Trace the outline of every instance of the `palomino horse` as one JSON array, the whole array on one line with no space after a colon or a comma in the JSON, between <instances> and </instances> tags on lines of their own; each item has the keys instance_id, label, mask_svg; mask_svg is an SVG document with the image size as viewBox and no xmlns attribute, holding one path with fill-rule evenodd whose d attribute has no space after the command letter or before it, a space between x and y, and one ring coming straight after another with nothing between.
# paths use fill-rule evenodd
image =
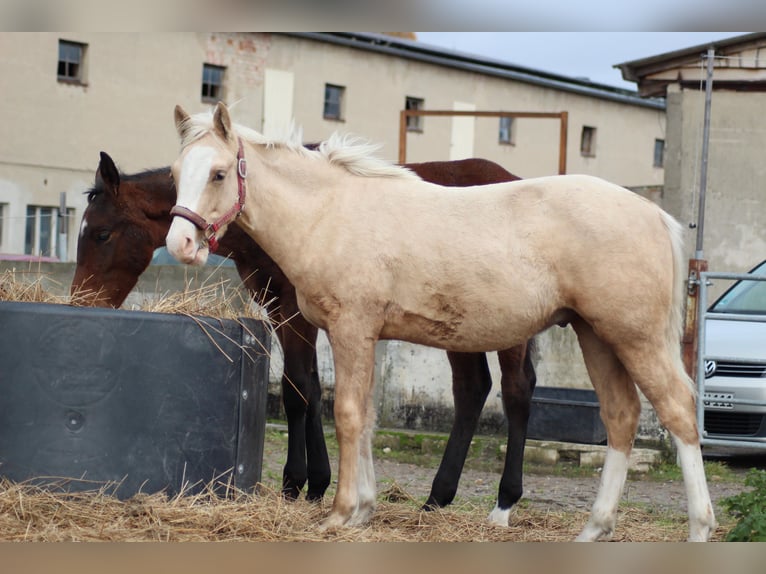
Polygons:
<instances>
[{"instance_id":1,"label":"palomino horse","mask_svg":"<svg viewBox=\"0 0 766 574\"><path fill-rule=\"evenodd\" d=\"M371 147L334 135L313 152L292 141L275 142L250 129L232 123L226 105L218 103L213 113L190 116L178 106L174 114L183 150L172 167L178 195L174 221L165 240L170 253L184 263L204 264L210 244L239 213L238 223L277 262L295 287L303 316L326 331L333 350L335 371L335 422L340 451L338 486L331 512L322 523L323 528L363 524L375 510L375 484L370 442L374 415L371 404L375 342L380 339L399 339L461 352L474 352L508 348L555 324L571 323L577 334L588 372L599 399L609 441L599 490L589 520L577 539L595 540L612 535L640 412L639 387L675 440L686 486L690 540L707 540L716 525L702 464L693 387L681 364L680 347L684 271L680 225L656 205L623 188L594 177L580 175L547 177L479 187L448 189L423 181L411 171L371 156Z\"/></svg>"},{"instance_id":2,"label":"palomino horse","mask_svg":"<svg viewBox=\"0 0 766 574\"><path fill-rule=\"evenodd\" d=\"M170 211L177 199L169 167L128 175L120 173L109 155L102 151L94 188L88 191L88 205L83 216L78 244L77 265L70 290L85 304L119 307L150 262L154 249L163 245L171 223ZM330 481L330 467L320 416L321 391L317 374L315 345L318 329L300 316L294 288L273 260L245 233L235 224L220 241L219 253L232 258L251 296L275 302L269 313L283 350L282 398L288 423L288 452L283 474L283 494L290 499L297 498L308 478L307 499L321 499ZM442 461L425 504L426 508L445 506L454 499L461 472L480 413L491 387L491 380L485 354L447 352L453 375L455 418ZM497 505L490 520L507 526L509 510L522 494L522 466L528 416L535 375L528 348L523 344L498 353L502 374L502 397L508 420L508 444L505 467L499 489ZM408 165L425 179L445 185L461 185L507 181L519 179L498 165L480 158L450 162L433 162Z\"/></svg>"}]
</instances>

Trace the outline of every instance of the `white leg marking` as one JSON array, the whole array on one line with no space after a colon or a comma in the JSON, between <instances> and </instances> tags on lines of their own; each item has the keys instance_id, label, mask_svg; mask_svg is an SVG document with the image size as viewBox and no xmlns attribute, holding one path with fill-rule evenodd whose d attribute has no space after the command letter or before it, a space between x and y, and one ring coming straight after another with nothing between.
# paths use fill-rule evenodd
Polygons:
<instances>
[{"instance_id":1,"label":"white leg marking","mask_svg":"<svg viewBox=\"0 0 766 574\"><path fill-rule=\"evenodd\" d=\"M358 526L367 523L374 512L376 505L376 482L372 452L372 439L374 427L375 414L374 407L368 402L365 427L360 437L357 482L357 506L349 522L350 525Z\"/></svg>"},{"instance_id":2,"label":"white leg marking","mask_svg":"<svg viewBox=\"0 0 766 574\"><path fill-rule=\"evenodd\" d=\"M576 539L576 541L593 541L610 538L614 530L616 519L617 507L622 494L627 473L629 461L628 455L610 447L606 451L605 461L602 472L600 485L596 500L592 508L590 520Z\"/></svg>"},{"instance_id":3,"label":"white leg marking","mask_svg":"<svg viewBox=\"0 0 766 574\"><path fill-rule=\"evenodd\" d=\"M496 505L494 509L490 513L487 519L490 524L507 527L509 523L511 508L503 509Z\"/></svg>"},{"instance_id":4,"label":"white leg marking","mask_svg":"<svg viewBox=\"0 0 766 574\"><path fill-rule=\"evenodd\" d=\"M357 507L348 524L354 526L362 525L368 522L374 512L376 505L376 482L370 442L368 433L364 433L361 439L360 451L358 467L357 484L358 494Z\"/></svg>"},{"instance_id":5,"label":"white leg marking","mask_svg":"<svg viewBox=\"0 0 766 574\"><path fill-rule=\"evenodd\" d=\"M689 520L689 541L707 541L716 528L716 523L705 476L701 450L699 444L687 445L673 436L677 451L686 489Z\"/></svg>"}]
</instances>

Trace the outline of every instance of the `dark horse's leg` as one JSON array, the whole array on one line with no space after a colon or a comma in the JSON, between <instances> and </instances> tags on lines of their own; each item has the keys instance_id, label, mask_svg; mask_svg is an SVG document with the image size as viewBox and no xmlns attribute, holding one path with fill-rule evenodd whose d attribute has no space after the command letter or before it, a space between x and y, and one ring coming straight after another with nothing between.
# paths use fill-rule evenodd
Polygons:
<instances>
[{"instance_id":1,"label":"dark horse's leg","mask_svg":"<svg viewBox=\"0 0 766 574\"><path fill-rule=\"evenodd\" d=\"M331 472L321 417L321 390L316 365L316 346L317 329L305 321L301 315L295 315L276 329L283 350L284 364L282 383L282 395L288 426L288 448L287 459L283 472L282 494L289 499L297 499L308 478L307 500L317 500L322 498L331 481Z\"/></svg>"},{"instance_id":2,"label":"dark horse's leg","mask_svg":"<svg viewBox=\"0 0 766 574\"><path fill-rule=\"evenodd\" d=\"M453 378L453 391L455 415L449 438L437 473L432 483L432 489L423 507L426 510L445 506L451 503L456 493L460 476L478 421L482 409L491 388L491 379L485 353L466 353L448 352L447 356L451 366Z\"/></svg>"},{"instance_id":3,"label":"dark horse's leg","mask_svg":"<svg viewBox=\"0 0 766 574\"><path fill-rule=\"evenodd\" d=\"M531 401L536 382L536 376L531 357L535 340L531 340L527 343L497 353L502 372L502 398L508 424L507 448L504 468L499 487L497 505L490 515L490 521L504 526L508 525L509 510L523 495L523 459Z\"/></svg>"},{"instance_id":4,"label":"dark horse's leg","mask_svg":"<svg viewBox=\"0 0 766 574\"><path fill-rule=\"evenodd\" d=\"M453 375L453 391L455 407L455 418L442 461L433 482L431 492L423 508L427 510L448 505L455 496L460 476L481 411L491 387L491 380L485 354L479 353L448 353ZM520 499L522 492L522 479L523 457L530 401L536 380L528 345L524 344L498 353L502 374L502 399L508 422L507 452L498 497L498 508L508 509Z\"/></svg>"}]
</instances>

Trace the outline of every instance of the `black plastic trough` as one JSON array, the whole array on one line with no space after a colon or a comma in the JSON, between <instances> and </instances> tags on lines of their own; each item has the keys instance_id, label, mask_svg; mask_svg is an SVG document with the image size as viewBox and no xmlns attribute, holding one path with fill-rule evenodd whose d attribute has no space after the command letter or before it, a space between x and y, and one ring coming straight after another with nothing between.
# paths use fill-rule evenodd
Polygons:
<instances>
[{"instance_id":1,"label":"black plastic trough","mask_svg":"<svg viewBox=\"0 0 766 574\"><path fill-rule=\"evenodd\" d=\"M533 395L527 434L528 438L542 440L552 440L577 443L594 444L603 444L606 440L606 431L599 415L599 403L595 392L587 389L579 389L548 387L536 387Z\"/></svg>"},{"instance_id":2,"label":"black plastic trough","mask_svg":"<svg viewBox=\"0 0 766 574\"><path fill-rule=\"evenodd\" d=\"M80 308L51 304L0 302L0 475L17 482L28 481L72 491L92 490L110 482L108 491L123 499L139 492L195 493L214 480L250 490L261 478L269 363L267 330L262 322L254 319L226 320L134 311Z\"/></svg>"}]
</instances>

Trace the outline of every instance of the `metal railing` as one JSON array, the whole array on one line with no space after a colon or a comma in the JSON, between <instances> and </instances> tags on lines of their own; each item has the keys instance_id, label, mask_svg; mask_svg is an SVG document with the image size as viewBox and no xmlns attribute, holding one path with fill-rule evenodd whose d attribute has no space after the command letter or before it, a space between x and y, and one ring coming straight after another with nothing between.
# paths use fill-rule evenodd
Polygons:
<instances>
[{"instance_id":1,"label":"metal railing","mask_svg":"<svg viewBox=\"0 0 766 574\"><path fill-rule=\"evenodd\" d=\"M708 437L704 427L705 407L705 392L706 378L705 365L706 361L711 360L718 362L741 362L742 357L724 357L708 355L706 351L706 321L712 319L724 319L730 321L766 322L766 315L716 313L708 311L707 293L708 279L713 279L757 281L766 281L766 276L753 275L748 273L731 273L701 272L699 281L698 328L698 347L696 377L696 382L698 391L697 404L697 421L702 445L748 448L761 448L766 449L766 441L760 441L743 437L725 439ZM725 397L724 401L728 404L752 405L766 407L766 401L751 400L732 397ZM760 360L747 358L749 364L766 366L766 360Z\"/></svg>"}]
</instances>

